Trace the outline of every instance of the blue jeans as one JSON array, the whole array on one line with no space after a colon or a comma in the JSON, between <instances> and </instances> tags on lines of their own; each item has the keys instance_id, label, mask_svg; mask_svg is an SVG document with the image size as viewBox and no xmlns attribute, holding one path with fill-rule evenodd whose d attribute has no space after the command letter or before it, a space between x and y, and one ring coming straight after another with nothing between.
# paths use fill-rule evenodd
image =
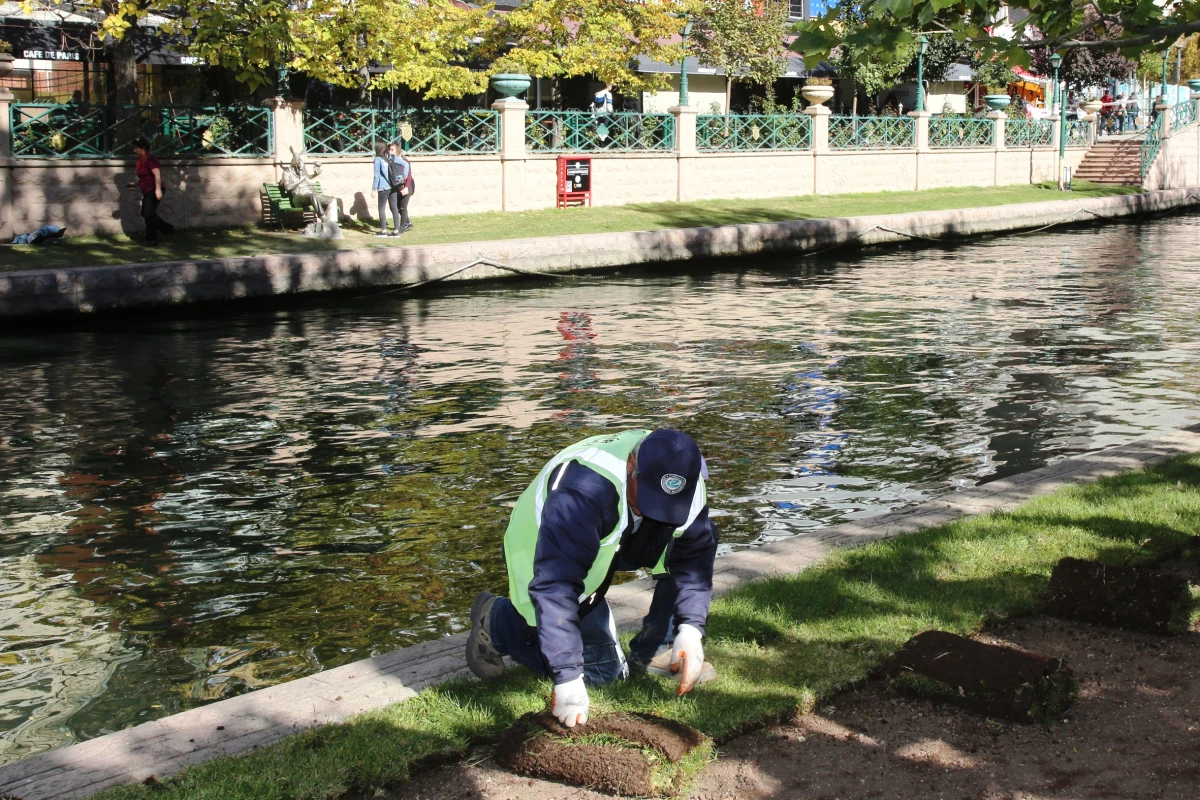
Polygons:
<instances>
[{"instance_id":1,"label":"blue jeans","mask_svg":"<svg viewBox=\"0 0 1200 800\"><path fill-rule=\"evenodd\" d=\"M627 677L628 669L612 620L611 610L606 601L602 601L579 622L583 646L585 683L595 686L602 685ZM490 612L490 633L494 648L540 676L550 676L550 670L541 652L536 628L529 625L507 598L499 598ZM652 603L641 630L631 642L631 660L642 667L651 660L661 647L673 638L674 626L673 622L676 591L672 581L665 579L656 581Z\"/></svg>"}]
</instances>

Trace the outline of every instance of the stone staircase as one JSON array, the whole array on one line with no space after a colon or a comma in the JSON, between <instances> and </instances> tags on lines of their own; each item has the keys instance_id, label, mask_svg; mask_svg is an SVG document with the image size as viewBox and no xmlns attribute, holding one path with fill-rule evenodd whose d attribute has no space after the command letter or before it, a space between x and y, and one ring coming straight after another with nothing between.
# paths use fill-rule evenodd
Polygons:
<instances>
[{"instance_id":1,"label":"stone staircase","mask_svg":"<svg viewBox=\"0 0 1200 800\"><path fill-rule=\"evenodd\" d=\"M1087 152L1083 161L1074 173L1072 178L1097 184L1116 185L1141 185L1141 152L1143 137L1136 138L1115 138L1098 140Z\"/></svg>"}]
</instances>

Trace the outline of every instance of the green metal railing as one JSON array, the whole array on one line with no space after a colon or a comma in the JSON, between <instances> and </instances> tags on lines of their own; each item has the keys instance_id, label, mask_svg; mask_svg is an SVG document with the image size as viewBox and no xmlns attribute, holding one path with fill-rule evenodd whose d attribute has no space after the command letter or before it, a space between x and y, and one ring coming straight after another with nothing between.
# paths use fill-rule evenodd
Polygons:
<instances>
[{"instance_id":1,"label":"green metal railing","mask_svg":"<svg viewBox=\"0 0 1200 800\"><path fill-rule=\"evenodd\" d=\"M1054 127L1058 120L1051 120L1007 119L1005 123L1005 145L1010 148L1048 146L1053 144Z\"/></svg>"},{"instance_id":2,"label":"green metal railing","mask_svg":"<svg viewBox=\"0 0 1200 800\"><path fill-rule=\"evenodd\" d=\"M915 119L908 117L885 117L829 116L829 148L838 150L851 149L897 149L914 148L916 136Z\"/></svg>"},{"instance_id":3,"label":"green metal railing","mask_svg":"<svg viewBox=\"0 0 1200 800\"><path fill-rule=\"evenodd\" d=\"M963 148L990 147L994 145L995 137L995 126L993 120L984 118L932 116L929 121L929 147L934 148Z\"/></svg>"},{"instance_id":4,"label":"green metal railing","mask_svg":"<svg viewBox=\"0 0 1200 800\"><path fill-rule=\"evenodd\" d=\"M708 115L697 116L697 149L704 152L771 150L790 151L811 149L811 118L807 115L780 115L752 114Z\"/></svg>"},{"instance_id":5,"label":"green metal railing","mask_svg":"<svg viewBox=\"0 0 1200 800\"><path fill-rule=\"evenodd\" d=\"M272 113L267 108L243 106L213 107L174 106L95 106L84 104L54 104L17 103L9 106L12 155L18 158L104 158L132 156L132 141L140 136L146 139L154 153L161 156L210 157L262 157L273 155L274 134Z\"/></svg>"},{"instance_id":6,"label":"green metal railing","mask_svg":"<svg viewBox=\"0 0 1200 800\"><path fill-rule=\"evenodd\" d=\"M672 151L675 145L675 121L671 114L616 112L601 114L577 111L531 111L526 114L526 148L535 152L645 151Z\"/></svg>"},{"instance_id":7,"label":"green metal railing","mask_svg":"<svg viewBox=\"0 0 1200 800\"><path fill-rule=\"evenodd\" d=\"M411 134L404 144L405 152L439 154L498 153L500 140L500 125L498 112L485 109L438 109L428 110L360 108L356 109L306 109L304 116L304 146L308 153L322 155L373 155L376 141L392 142L401 141L405 133Z\"/></svg>"},{"instance_id":8,"label":"green metal railing","mask_svg":"<svg viewBox=\"0 0 1200 800\"><path fill-rule=\"evenodd\" d=\"M1156 116L1148 127L1147 132L1140 151L1141 159L1140 170L1141 180L1145 180L1159 152L1161 146L1162 122L1163 118L1161 114Z\"/></svg>"},{"instance_id":9,"label":"green metal railing","mask_svg":"<svg viewBox=\"0 0 1200 800\"><path fill-rule=\"evenodd\" d=\"M1200 105L1200 101L1192 100L1186 100L1173 106L1171 114L1172 120L1172 131L1178 130L1197 122L1197 106Z\"/></svg>"},{"instance_id":10,"label":"green metal railing","mask_svg":"<svg viewBox=\"0 0 1200 800\"><path fill-rule=\"evenodd\" d=\"M1091 146L1093 138L1093 123L1082 120L1071 120L1067 122L1067 147Z\"/></svg>"}]
</instances>

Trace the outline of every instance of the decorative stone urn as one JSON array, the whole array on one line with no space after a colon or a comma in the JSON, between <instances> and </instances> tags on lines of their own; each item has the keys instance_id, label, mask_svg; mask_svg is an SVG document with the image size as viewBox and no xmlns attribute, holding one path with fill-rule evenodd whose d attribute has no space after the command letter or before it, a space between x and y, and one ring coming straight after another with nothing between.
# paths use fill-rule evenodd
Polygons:
<instances>
[{"instance_id":1,"label":"decorative stone urn","mask_svg":"<svg viewBox=\"0 0 1200 800\"><path fill-rule=\"evenodd\" d=\"M834 87L830 85L818 84L805 84L801 90L802 96L810 103L814 105L822 105L834 96Z\"/></svg>"},{"instance_id":2,"label":"decorative stone urn","mask_svg":"<svg viewBox=\"0 0 1200 800\"><path fill-rule=\"evenodd\" d=\"M1186 82L1192 94L1192 98L1200 98L1200 78L1195 78L1193 79L1188 79Z\"/></svg>"},{"instance_id":3,"label":"decorative stone urn","mask_svg":"<svg viewBox=\"0 0 1200 800\"><path fill-rule=\"evenodd\" d=\"M12 71L14 58L12 54L0 52L0 78L8 76Z\"/></svg>"},{"instance_id":4,"label":"decorative stone urn","mask_svg":"<svg viewBox=\"0 0 1200 800\"><path fill-rule=\"evenodd\" d=\"M988 94L983 98L986 105L994 111L1002 111L1010 105L1011 99L1008 94Z\"/></svg>"},{"instance_id":5,"label":"decorative stone urn","mask_svg":"<svg viewBox=\"0 0 1200 800\"><path fill-rule=\"evenodd\" d=\"M528 74L518 73L502 73L491 76L491 86L498 94L505 98L513 98L527 90L531 83L531 78Z\"/></svg>"},{"instance_id":6,"label":"decorative stone urn","mask_svg":"<svg viewBox=\"0 0 1200 800\"><path fill-rule=\"evenodd\" d=\"M1094 121L1098 112L1102 109L1103 103L1099 100L1094 98L1090 98L1079 105L1081 109L1085 114L1088 121Z\"/></svg>"}]
</instances>

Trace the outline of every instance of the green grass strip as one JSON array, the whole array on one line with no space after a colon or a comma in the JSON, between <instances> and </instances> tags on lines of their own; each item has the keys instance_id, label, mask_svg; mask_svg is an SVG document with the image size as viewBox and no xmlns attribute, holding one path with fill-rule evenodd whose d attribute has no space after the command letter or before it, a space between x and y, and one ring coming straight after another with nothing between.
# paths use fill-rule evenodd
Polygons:
<instances>
[{"instance_id":1,"label":"green grass strip","mask_svg":"<svg viewBox=\"0 0 1200 800\"><path fill-rule=\"evenodd\" d=\"M209 230L187 229L153 248L124 236L72 236L70 230L61 244L20 246L0 248L0 270L63 268L352 249L450 243L531 237L695 227L941 210L1058 200L1084 200L1139 192L1138 187L1102 186L1076 182L1071 192L1060 192L1049 184L981 188L974 187L905 192L887 192L760 199L641 204L617 206L417 217L412 231L398 238L376 239L375 224L357 223L343 227L347 238L337 242L322 242L304 238L296 231L285 233L250 227ZM414 208L419 208L422 195L414 196Z\"/></svg>"},{"instance_id":2,"label":"green grass strip","mask_svg":"<svg viewBox=\"0 0 1200 800\"><path fill-rule=\"evenodd\" d=\"M645 676L591 692L597 709L650 712L691 724L718 740L757 722L805 710L849 681L860 679L916 633L931 627L966 634L990 621L1036 612L1055 562L1066 555L1109 562L1151 563L1200 533L1200 454L1084 486L1071 487L1029 502L1014 511L971 518L832 556L798 575L752 583L716 601L710 614L708 655L721 677L678 699L668 681ZM396 784L425 758L463 751L474 737L499 734L520 714L544 707L550 686L515 668L500 683L487 685L462 680L430 689L414 699L342 724L306 732L246 755L212 760L152 787L123 787L103 793L104 800L316 800Z\"/></svg>"}]
</instances>

